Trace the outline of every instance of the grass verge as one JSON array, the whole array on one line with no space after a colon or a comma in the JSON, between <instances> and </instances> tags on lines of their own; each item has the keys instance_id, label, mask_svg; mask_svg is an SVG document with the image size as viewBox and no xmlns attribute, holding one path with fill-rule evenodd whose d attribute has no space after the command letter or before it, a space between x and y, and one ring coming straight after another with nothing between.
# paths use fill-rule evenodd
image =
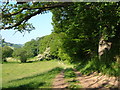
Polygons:
<instances>
[{"instance_id":1,"label":"grass verge","mask_svg":"<svg viewBox=\"0 0 120 90\"><path fill-rule=\"evenodd\" d=\"M91 59L91 60L84 62L86 61L82 62L81 61L78 65L77 64L75 68L81 72L82 74L89 75L91 73L96 72L104 74L110 76L117 76L115 77L120 76L120 65L117 64L119 63L114 62L112 62L108 61L110 62L98 60L98 58L96 57L94 58Z\"/></svg>"},{"instance_id":2,"label":"grass verge","mask_svg":"<svg viewBox=\"0 0 120 90\"><path fill-rule=\"evenodd\" d=\"M66 68L64 72L65 80L68 84L68 87L66 88L70 89L74 90L72 89L76 89L83 88L79 85L77 84L80 83L78 80L75 79L77 78L75 72L72 68L67 68L67 70Z\"/></svg>"}]
</instances>

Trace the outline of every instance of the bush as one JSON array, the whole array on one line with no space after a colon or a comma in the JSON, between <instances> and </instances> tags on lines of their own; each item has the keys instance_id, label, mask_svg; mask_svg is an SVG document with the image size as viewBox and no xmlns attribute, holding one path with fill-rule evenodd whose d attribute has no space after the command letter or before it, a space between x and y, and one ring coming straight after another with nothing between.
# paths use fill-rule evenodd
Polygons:
<instances>
[{"instance_id":1,"label":"bush","mask_svg":"<svg viewBox=\"0 0 120 90\"><path fill-rule=\"evenodd\" d=\"M13 53L13 57L20 59L21 62L24 63L28 60L26 59L30 57L28 56L26 50L22 48L20 48L16 49Z\"/></svg>"},{"instance_id":2,"label":"bush","mask_svg":"<svg viewBox=\"0 0 120 90\"><path fill-rule=\"evenodd\" d=\"M8 46L4 46L2 49L2 59L5 63L6 62L6 58L9 57L11 57L13 52L13 49L12 48Z\"/></svg>"}]
</instances>

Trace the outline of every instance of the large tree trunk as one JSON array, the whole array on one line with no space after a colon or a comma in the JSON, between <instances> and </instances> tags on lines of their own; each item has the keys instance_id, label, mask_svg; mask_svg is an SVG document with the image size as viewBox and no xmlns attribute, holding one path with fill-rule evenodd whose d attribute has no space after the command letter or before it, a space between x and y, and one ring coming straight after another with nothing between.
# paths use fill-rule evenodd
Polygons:
<instances>
[{"instance_id":1,"label":"large tree trunk","mask_svg":"<svg viewBox=\"0 0 120 90\"><path fill-rule=\"evenodd\" d=\"M100 39L98 49L99 60L104 61L112 62L115 61L119 63L120 61L120 42L119 38L114 38L110 40L107 41L106 39L105 41L103 35Z\"/></svg>"},{"instance_id":2,"label":"large tree trunk","mask_svg":"<svg viewBox=\"0 0 120 90\"><path fill-rule=\"evenodd\" d=\"M103 39L105 38L103 36L100 38L99 45L98 49L99 59L104 59L102 58L107 59L107 57L106 57L108 52L110 51L112 44L112 42L109 42Z\"/></svg>"}]
</instances>

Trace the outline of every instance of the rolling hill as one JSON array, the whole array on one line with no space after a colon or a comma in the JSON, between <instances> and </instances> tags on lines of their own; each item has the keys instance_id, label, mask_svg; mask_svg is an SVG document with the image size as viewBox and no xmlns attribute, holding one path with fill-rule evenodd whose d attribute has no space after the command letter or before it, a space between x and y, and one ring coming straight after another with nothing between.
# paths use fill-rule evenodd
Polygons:
<instances>
[{"instance_id":1,"label":"rolling hill","mask_svg":"<svg viewBox=\"0 0 120 90\"><path fill-rule=\"evenodd\" d=\"M9 46L15 48L20 48L24 45L22 44L16 44L4 41L3 44L1 41L0 44L1 47L5 46Z\"/></svg>"}]
</instances>

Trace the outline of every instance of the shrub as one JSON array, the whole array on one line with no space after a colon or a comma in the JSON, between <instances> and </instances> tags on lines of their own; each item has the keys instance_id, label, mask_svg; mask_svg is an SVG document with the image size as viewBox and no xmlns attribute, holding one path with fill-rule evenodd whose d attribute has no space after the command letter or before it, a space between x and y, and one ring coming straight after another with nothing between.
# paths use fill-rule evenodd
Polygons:
<instances>
[{"instance_id":1,"label":"shrub","mask_svg":"<svg viewBox=\"0 0 120 90\"><path fill-rule=\"evenodd\" d=\"M13 49L12 48L8 46L4 46L2 49L2 60L5 61L6 61L7 56L8 57L11 57L13 52Z\"/></svg>"},{"instance_id":2,"label":"shrub","mask_svg":"<svg viewBox=\"0 0 120 90\"><path fill-rule=\"evenodd\" d=\"M16 49L13 53L13 57L20 59L21 62L24 63L28 60L26 59L30 57L28 56L26 50L22 48L20 48Z\"/></svg>"}]
</instances>

